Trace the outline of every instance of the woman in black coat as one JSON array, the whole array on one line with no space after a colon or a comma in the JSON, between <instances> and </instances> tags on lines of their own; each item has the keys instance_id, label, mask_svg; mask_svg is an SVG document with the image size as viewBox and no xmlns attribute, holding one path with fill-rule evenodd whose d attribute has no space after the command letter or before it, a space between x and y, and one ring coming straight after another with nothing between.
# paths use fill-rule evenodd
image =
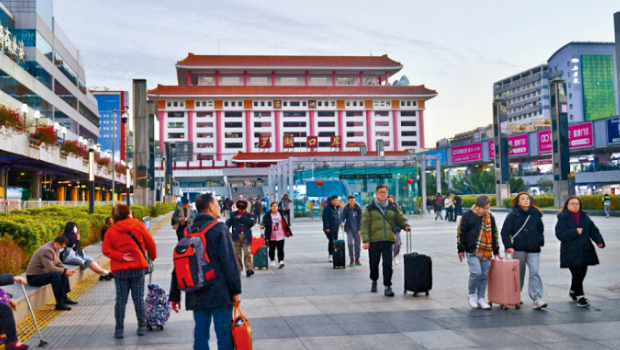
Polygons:
<instances>
[{"instance_id":1,"label":"woman in black coat","mask_svg":"<svg viewBox=\"0 0 620 350\"><path fill-rule=\"evenodd\" d=\"M23 350L28 349L28 345L22 343L18 340L15 323L13 312L17 310L17 303L13 300L11 295L0 289L0 345L5 344L5 349L10 350L18 349ZM11 274L0 274L0 286L9 285L17 282L23 285L26 284L26 279L20 276L14 276Z\"/></svg>"},{"instance_id":2,"label":"woman in black coat","mask_svg":"<svg viewBox=\"0 0 620 350\"><path fill-rule=\"evenodd\" d=\"M555 230L557 238L561 241L560 256L561 268L569 268L572 275L572 281L569 294L572 299L577 302L579 307L588 307L589 305L584 293L583 283L589 266L600 264L592 241L596 243L599 248L605 248L605 243L599 230L589 217L582 209L582 204L579 198L575 196L570 196L566 201L562 209L558 215L558 219Z\"/></svg>"},{"instance_id":3,"label":"woman in black coat","mask_svg":"<svg viewBox=\"0 0 620 350\"><path fill-rule=\"evenodd\" d=\"M269 257L271 261L271 266L275 268L275 262L276 248L278 252L278 256L279 268L283 268L285 266L284 261L284 246L285 238L292 236L292 232L283 212L278 209L278 202L272 202L270 206L270 211L264 215L260 228L265 230L265 240L267 241L269 248Z\"/></svg>"},{"instance_id":4,"label":"woman in black coat","mask_svg":"<svg viewBox=\"0 0 620 350\"><path fill-rule=\"evenodd\" d=\"M520 192L511 202L512 210L507 216L502 227L501 234L506 253L513 254L515 259L519 260L521 289L523 289L526 265L529 271L529 295L534 303L534 308L538 309L547 307L547 304L541 299L543 295L543 284L539 274L539 267L541 247L544 247L544 225L542 221L542 213L528 193L524 192Z\"/></svg>"}]
</instances>

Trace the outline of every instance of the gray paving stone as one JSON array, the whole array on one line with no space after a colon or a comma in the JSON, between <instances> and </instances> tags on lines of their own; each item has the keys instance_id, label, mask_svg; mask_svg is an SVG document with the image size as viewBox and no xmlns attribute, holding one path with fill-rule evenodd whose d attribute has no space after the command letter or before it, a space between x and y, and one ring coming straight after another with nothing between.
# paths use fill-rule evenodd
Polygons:
<instances>
[{"instance_id":1,"label":"gray paving stone","mask_svg":"<svg viewBox=\"0 0 620 350\"><path fill-rule=\"evenodd\" d=\"M517 345L527 345L533 343L525 338L501 329L494 329L490 330L482 329L463 329L454 331L454 332L468 339L473 342L485 347L490 347L494 348L501 345L508 344L512 346Z\"/></svg>"},{"instance_id":2,"label":"gray paving stone","mask_svg":"<svg viewBox=\"0 0 620 350\"><path fill-rule=\"evenodd\" d=\"M454 332L445 330L443 331L436 331L414 332L402 333L424 348L429 350L440 349L469 348L480 347L475 343Z\"/></svg>"},{"instance_id":3,"label":"gray paving stone","mask_svg":"<svg viewBox=\"0 0 620 350\"><path fill-rule=\"evenodd\" d=\"M503 329L505 330L535 343L549 343L562 342L581 341L583 339L575 335L553 329L551 327L539 325L541 326L510 327Z\"/></svg>"},{"instance_id":4,"label":"gray paving stone","mask_svg":"<svg viewBox=\"0 0 620 350\"><path fill-rule=\"evenodd\" d=\"M599 322L595 323L575 324L554 325L550 327L559 330L566 333L575 335L588 340L603 340L620 339L620 322Z\"/></svg>"},{"instance_id":5,"label":"gray paving stone","mask_svg":"<svg viewBox=\"0 0 620 350\"><path fill-rule=\"evenodd\" d=\"M585 349L590 350L607 350L611 348L599 343L595 342L581 341L578 342L562 343L545 343L539 344L545 347L552 350L581 350Z\"/></svg>"},{"instance_id":6,"label":"gray paving stone","mask_svg":"<svg viewBox=\"0 0 620 350\"><path fill-rule=\"evenodd\" d=\"M413 350L424 349L422 346L416 343L410 338L402 334L374 334L372 335L360 335L352 336L360 345L359 349L372 350L383 350L387 349L394 350Z\"/></svg>"}]
</instances>

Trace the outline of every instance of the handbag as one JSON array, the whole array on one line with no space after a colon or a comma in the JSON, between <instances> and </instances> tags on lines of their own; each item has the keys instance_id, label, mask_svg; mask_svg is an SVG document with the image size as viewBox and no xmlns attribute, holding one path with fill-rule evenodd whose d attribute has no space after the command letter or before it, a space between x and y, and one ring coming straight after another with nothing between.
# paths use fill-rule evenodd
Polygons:
<instances>
[{"instance_id":1,"label":"handbag","mask_svg":"<svg viewBox=\"0 0 620 350\"><path fill-rule=\"evenodd\" d=\"M129 233L129 235L134 241L145 258L147 262L148 266L145 271L145 274L150 274L152 273L154 269L154 265L152 261L146 254L142 249L138 241L135 237L130 231Z\"/></svg>"},{"instance_id":2,"label":"handbag","mask_svg":"<svg viewBox=\"0 0 620 350\"><path fill-rule=\"evenodd\" d=\"M231 325L232 335L234 343L235 349L240 350L252 350L252 333L250 323L241 312L238 306L234 306L233 319ZM236 316L238 312L239 316Z\"/></svg>"},{"instance_id":3,"label":"handbag","mask_svg":"<svg viewBox=\"0 0 620 350\"><path fill-rule=\"evenodd\" d=\"M86 260L85 257L84 252L80 250L80 251L76 252L76 251L69 247L65 248L65 254L63 254L63 262L64 264L73 265L80 265L80 266L84 264Z\"/></svg>"},{"instance_id":4,"label":"handbag","mask_svg":"<svg viewBox=\"0 0 620 350\"><path fill-rule=\"evenodd\" d=\"M517 233L511 236L510 235L511 240L511 244L514 244L514 237L515 239L518 235L524 228L529 220L530 216L529 214L524 223L521 227L517 232Z\"/></svg>"}]
</instances>

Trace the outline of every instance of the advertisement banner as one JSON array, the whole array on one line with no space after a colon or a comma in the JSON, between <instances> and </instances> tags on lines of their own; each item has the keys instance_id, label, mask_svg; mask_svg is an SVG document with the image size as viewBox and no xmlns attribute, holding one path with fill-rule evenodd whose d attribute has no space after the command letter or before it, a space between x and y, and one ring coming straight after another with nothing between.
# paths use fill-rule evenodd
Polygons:
<instances>
[{"instance_id":1,"label":"advertisement banner","mask_svg":"<svg viewBox=\"0 0 620 350\"><path fill-rule=\"evenodd\" d=\"M307 139L307 148L314 150L315 149L318 147L318 137L316 136L308 136Z\"/></svg>"},{"instance_id":2,"label":"advertisement banner","mask_svg":"<svg viewBox=\"0 0 620 350\"><path fill-rule=\"evenodd\" d=\"M513 136L508 138L509 152L509 156L525 155L529 154L529 139L528 134L519 135Z\"/></svg>"},{"instance_id":3,"label":"advertisement banner","mask_svg":"<svg viewBox=\"0 0 620 350\"><path fill-rule=\"evenodd\" d=\"M587 123L572 125L568 125L569 137L569 148L575 148L594 147L593 132L592 122Z\"/></svg>"},{"instance_id":4,"label":"advertisement banner","mask_svg":"<svg viewBox=\"0 0 620 350\"><path fill-rule=\"evenodd\" d=\"M493 160L495 156L494 141L495 140L490 140L488 144L489 150L489 157L492 161Z\"/></svg>"},{"instance_id":5,"label":"advertisement banner","mask_svg":"<svg viewBox=\"0 0 620 350\"><path fill-rule=\"evenodd\" d=\"M294 148L294 136L284 136L283 139L283 148L287 149Z\"/></svg>"},{"instance_id":6,"label":"advertisement banner","mask_svg":"<svg viewBox=\"0 0 620 350\"><path fill-rule=\"evenodd\" d=\"M551 130L545 130L543 131L539 131L538 134L538 152L541 153L547 153L552 152L552 137Z\"/></svg>"},{"instance_id":7,"label":"advertisement banner","mask_svg":"<svg viewBox=\"0 0 620 350\"><path fill-rule=\"evenodd\" d=\"M474 161L481 160L482 158L482 143L476 143L468 145L455 147L451 149L452 159L452 163L458 163Z\"/></svg>"},{"instance_id":8,"label":"advertisement banner","mask_svg":"<svg viewBox=\"0 0 620 350\"><path fill-rule=\"evenodd\" d=\"M114 110L122 110L121 101L121 96L118 92L117 94L95 94L99 109L99 131L100 135L96 141L101 145L103 151L112 150L113 139L115 144L114 148L117 153L120 152L120 145L121 113L118 112L114 113ZM116 126L112 123L116 119ZM116 136L114 138L114 128L116 132Z\"/></svg>"},{"instance_id":9,"label":"advertisement banner","mask_svg":"<svg viewBox=\"0 0 620 350\"><path fill-rule=\"evenodd\" d=\"M424 155L433 156L440 156L440 165L446 165L447 163L447 150L445 149L437 149L439 150L434 150L425 152ZM426 166L430 167L431 166L436 166L436 160L426 160Z\"/></svg>"},{"instance_id":10,"label":"advertisement banner","mask_svg":"<svg viewBox=\"0 0 620 350\"><path fill-rule=\"evenodd\" d=\"M607 140L608 144L615 144L620 143L620 118L613 118L607 120Z\"/></svg>"}]
</instances>

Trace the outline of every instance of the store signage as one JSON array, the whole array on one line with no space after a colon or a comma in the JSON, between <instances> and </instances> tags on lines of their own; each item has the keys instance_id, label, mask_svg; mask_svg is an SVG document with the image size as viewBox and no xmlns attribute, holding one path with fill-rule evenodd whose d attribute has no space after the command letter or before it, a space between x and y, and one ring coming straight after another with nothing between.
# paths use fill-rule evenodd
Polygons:
<instances>
[{"instance_id":1,"label":"store signage","mask_svg":"<svg viewBox=\"0 0 620 350\"><path fill-rule=\"evenodd\" d=\"M345 179L390 179L394 176L391 174L340 174L338 178L342 180Z\"/></svg>"},{"instance_id":2,"label":"store signage","mask_svg":"<svg viewBox=\"0 0 620 350\"><path fill-rule=\"evenodd\" d=\"M612 118L607 120L607 140L608 144L615 144L620 143L620 118Z\"/></svg>"},{"instance_id":3,"label":"store signage","mask_svg":"<svg viewBox=\"0 0 620 350\"><path fill-rule=\"evenodd\" d=\"M552 145L552 135L551 130L546 130L542 131L538 131L538 153L546 153L551 152L553 148Z\"/></svg>"},{"instance_id":4,"label":"store signage","mask_svg":"<svg viewBox=\"0 0 620 350\"><path fill-rule=\"evenodd\" d=\"M529 154L529 141L528 134L519 135L513 136L508 138L509 152L509 156L525 155Z\"/></svg>"},{"instance_id":5,"label":"store signage","mask_svg":"<svg viewBox=\"0 0 620 350\"><path fill-rule=\"evenodd\" d=\"M472 144L463 146L454 147L451 149L452 159L452 163L458 163L474 161L481 160L482 158L482 145L483 144L479 143Z\"/></svg>"},{"instance_id":6,"label":"store signage","mask_svg":"<svg viewBox=\"0 0 620 350\"><path fill-rule=\"evenodd\" d=\"M593 131L592 122L586 123L573 125L569 125L568 129L569 133L569 148L575 148L592 147L594 146L593 137Z\"/></svg>"},{"instance_id":7,"label":"store signage","mask_svg":"<svg viewBox=\"0 0 620 350\"><path fill-rule=\"evenodd\" d=\"M341 137L339 136L331 136L330 141L330 147L333 148L340 148L341 142Z\"/></svg>"},{"instance_id":8,"label":"store signage","mask_svg":"<svg viewBox=\"0 0 620 350\"><path fill-rule=\"evenodd\" d=\"M307 139L307 148L312 149L316 149L318 146L318 137L316 136L308 136Z\"/></svg>"},{"instance_id":9,"label":"store signage","mask_svg":"<svg viewBox=\"0 0 620 350\"><path fill-rule=\"evenodd\" d=\"M262 136L260 137L259 138L259 143L258 148L261 149L269 149L271 146L270 137L268 136Z\"/></svg>"},{"instance_id":10,"label":"store signage","mask_svg":"<svg viewBox=\"0 0 620 350\"><path fill-rule=\"evenodd\" d=\"M287 149L292 148L294 148L294 136L284 136L283 141L283 148Z\"/></svg>"},{"instance_id":11,"label":"store signage","mask_svg":"<svg viewBox=\"0 0 620 350\"><path fill-rule=\"evenodd\" d=\"M25 57L24 44L22 40L18 41L16 37L11 33L7 27L0 25L0 50L10 57L18 63L24 63Z\"/></svg>"},{"instance_id":12,"label":"store signage","mask_svg":"<svg viewBox=\"0 0 620 350\"><path fill-rule=\"evenodd\" d=\"M495 151L494 144L494 140L490 140L488 144L489 150L489 157L492 161L495 157Z\"/></svg>"}]
</instances>

